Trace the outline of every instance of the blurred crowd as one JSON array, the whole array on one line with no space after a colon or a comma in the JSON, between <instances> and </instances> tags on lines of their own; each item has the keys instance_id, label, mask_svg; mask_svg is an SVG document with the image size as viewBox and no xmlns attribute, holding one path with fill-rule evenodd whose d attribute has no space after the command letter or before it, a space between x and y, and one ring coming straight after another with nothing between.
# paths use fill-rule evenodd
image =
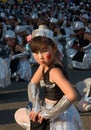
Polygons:
<instances>
[{"instance_id":1,"label":"blurred crowd","mask_svg":"<svg viewBox=\"0 0 91 130\"><path fill-rule=\"evenodd\" d=\"M20 68L18 64L20 60L16 57L20 58L25 55L27 60L28 59L30 63L35 63L35 62L32 56L30 56L31 54L28 42L32 39L31 38L32 31L38 28L43 29L47 28L53 31L55 40L61 53L64 49L65 51L66 56L67 54L68 66L71 69L75 68L84 69L90 69L91 67L91 22L91 9L90 7L91 3L90 1L86 2L68 1L63 2L62 0L58 0L53 2L53 0L47 1L33 1L25 0L27 1L20 2L14 1L0 2L0 57L7 58L8 56L10 63L10 69L12 76L15 75L16 70ZM28 75L26 78L23 73L23 77L21 76L23 79L27 79ZM64 45L62 41L64 41L65 45ZM18 72L18 73L22 72L22 68L20 72ZM24 54L19 54L22 53ZM22 74L17 74L20 75Z\"/></svg>"}]
</instances>

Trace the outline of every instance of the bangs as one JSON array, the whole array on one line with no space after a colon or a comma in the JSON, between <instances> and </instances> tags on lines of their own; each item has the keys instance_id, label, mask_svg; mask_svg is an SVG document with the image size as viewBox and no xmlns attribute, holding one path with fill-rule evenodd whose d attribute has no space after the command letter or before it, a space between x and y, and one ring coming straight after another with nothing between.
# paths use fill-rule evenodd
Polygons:
<instances>
[{"instance_id":1,"label":"bangs","mask_svg":"<svg viewBox=\"0 0 91 130\"><path fill-rule=\"evenodd\" d=\"M32 52L35 53L36 53L42 50L42 49L47 47L47 45L55 46L53 45L55 45L53 41L50 39L42 36L38 36L38 37L33 38L30 43L30 47Z\"/></svg>"}]
</instances>

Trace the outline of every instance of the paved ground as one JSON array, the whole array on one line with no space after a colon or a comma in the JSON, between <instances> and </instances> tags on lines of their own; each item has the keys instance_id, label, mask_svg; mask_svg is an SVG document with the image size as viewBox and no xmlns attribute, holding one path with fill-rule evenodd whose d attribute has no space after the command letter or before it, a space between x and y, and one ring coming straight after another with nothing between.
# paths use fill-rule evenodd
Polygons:
<instances>
[{"instance_id":1,"label":"paved ground","mask_svg":"<svg viewBox=\"0 0 91 130\"><path fill-rule=\"evenodd\" d=\"M23 82L24 81L20 82L13 82L10 86L5 89L1 89L0 92L0 130L22 130L15 122L14 118L14 114L15 112L18 108L26 106L28 100L27 97L27 82Z\"/></svg>"}]
</instances>

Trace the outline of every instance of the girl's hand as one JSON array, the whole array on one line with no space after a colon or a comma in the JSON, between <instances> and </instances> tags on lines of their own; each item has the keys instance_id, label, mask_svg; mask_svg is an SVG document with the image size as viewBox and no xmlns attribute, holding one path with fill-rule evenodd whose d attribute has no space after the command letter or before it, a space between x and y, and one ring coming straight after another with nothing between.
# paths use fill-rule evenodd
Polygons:
<instances>
[{"instance_id":1,"label":"girl's hand","mask_svg":"<svg viewBox=\"0 0 91 130\"><path fill-rule=\"evenodd\" d=\"M40 115L40 112L38 115L38 123L41 124L44 118Z\"/></svg>"},{"instance_id":2,"label":"girl's hand","mask_svg":"<svg viewBox=\"0 0 91 130\"><path fill-rule=\"evenodd\" d=\"M32 120L34 122L38 121L38 113L37 113L32 110L30 113L29 118L30 116L30 120Z\"/></svg>"},{"instance_id":3,"label":"girl's hand","mask_svg":"<svg viewBox=\"0 0 91 130\"><path fill-rule=\"evenodd\" d=\"M30 119L31 120L34 122L37 122L41 124L44 118L41 116L39 112L37 113L32 110L30 113L30 117L29 115Z\"/></svg>"}]
</instances>

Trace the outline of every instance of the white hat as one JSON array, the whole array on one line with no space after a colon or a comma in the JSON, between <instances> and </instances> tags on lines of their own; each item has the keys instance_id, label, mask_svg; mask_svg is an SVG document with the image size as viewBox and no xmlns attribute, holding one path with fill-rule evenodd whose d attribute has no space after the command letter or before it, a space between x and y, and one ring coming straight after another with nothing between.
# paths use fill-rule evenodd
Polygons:
<instances>
[{"instance_id":1,"label":"white hat","mask_svg":"<svg viewBox=\"0 0 91 130\"><path fill-rule=\"evenodd\" d=\"M89 16L87 14L83 14L81 17L81 18L85 18L85 19L89 20Z\"/></svg>"},{"instance_id":2,"label":"white hat","mask_svg":"<svg viewBox=\"0 0 91 130\"><path fill-rule=\"evenodd\" d=\"M52 31L48 29L37 29L33 31L32 34L32 38L39 36L43 36L49 38L53 40L53 31Z\"/></svg>"},{"instance_id":3,"label":"white hat","mask_svg":"<svg viewBox=\"0 0 91 130\"><path fill-rule=\"evenodd\" d=\"M85 3L81 2L80 3L79 5L83 5Z\"/></svg>"},{"instance_id":4,"label":"white hat","mask_svg":"<svg viewBox=\"0 0 91 130\"><path fill-rule=\"evenodd\" d=\"M17 33L26 31L26 30L25 26L19 25L18 24L15 28L15 32Z\"/></svg>"},{"instance_id":5,"label":"white hat","mask_svg":"<svg viewBox=\"0 0 91 130\"><path fill-rule=\"evenodd\" d=\"M6 14L3 12L1 12L0 15L3 19L4 18L6 17Z\"/></svg>"},{"instance_id":6,"label":"white hat","mask_svg":"<svg viewBox=\"0 0 91 130\"><path fill-rule=\"evenodd\" d=\"M51 17L50 20L51 23L57 23L58 21L58 19Z\"/></svg>"},{"instance_id":7,"label":"white hat","mask_svg":"<svg viewBox=\"0 0 91 130\"><path fill-rule=\"evenodd\" d=\"M62 19L63 17L62 13L59 13L58 15L58 19Z\"/></svg>"},{"instance_id":8,"label":"white hat","mask_svg":"<svg viewBox=\"0 0 91 130\"><path fill-rule=\"evenodd\" d=\"M85 9L81 9L80 11L81 13L85 13L87 11Z\"/></svg>"},{"instance_id":9,"label":"white hat","mask_svg":"<svg viewBox=\"0 0 91 130\"><path fill-rule=\"evenodd\" d=\"M90 5L88 4L86 4L86 7L90 7Z\"/></svg>"},{"instance_id":10,"label":"white hat","mask_svg":"<svg viewBox=\"0 0 91 130\"><path fill-rule=\"evenodd\" d=\"M16 18L14 16L10 15L9 18L10 20Z\"/></svg>"},{"instance_id":11,"label":"white hat","mask_svg":"<svg viewBox=\"0 0 91 130\"><path fill-rule=\"evenodd\" d=\"M84 28L84 26L83 22L77 21L76 20L73 24L73 29L75 30L79 30L83 28Z\"/></svg>"},{"instance_id":12,"label":"white hat","mask_svg":"<svg viewBox=\"0 0 91 130\"><path fill-rule=\"evenodd\" d=\"M39 27L37 28L42 29L47 29L49 28L45 25L39 25Z\"/></svg>"},{"instance_id":13,"label":"white hat","mask_svg":"<svg viewBox=\"0 0 91 130\"><path fill-rule=\"evenodd\" d=\"M31 18L34 19L38 18L38 14L37 13L33 13Z\"/></svg>"},{"instance_id":14,"label":"white hat","mask_svg":"<svg viewBox=\"0 0 91 130\"><path fill-rule=\"evenodd\" d=\"M14 32L11 30L7 30L4 37L7 38L16 38L15 32Z\"/></svg>"}]
</instances>

